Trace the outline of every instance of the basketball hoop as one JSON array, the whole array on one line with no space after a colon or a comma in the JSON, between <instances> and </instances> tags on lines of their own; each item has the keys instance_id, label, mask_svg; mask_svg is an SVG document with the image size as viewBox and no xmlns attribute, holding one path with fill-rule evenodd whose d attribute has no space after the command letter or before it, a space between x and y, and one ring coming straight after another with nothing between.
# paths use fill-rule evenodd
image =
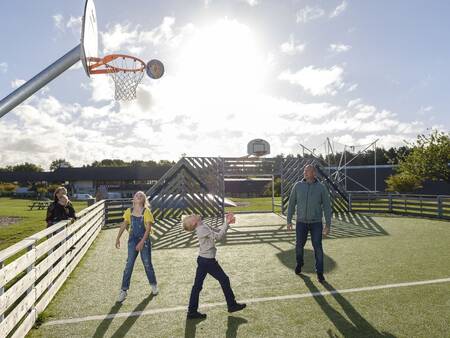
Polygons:
<instances>
[{"instance_id":1,"label":"basketball hoop","mask_svg":"<svg viewBox=\"0 0 450 338\"><path fill-rule=\"evenodd\" d=\"M89 74L108 74L113 80L115 84L115 99L128 101L136 98L136 93L137 87L142 80L146 66L146 64L141 60L133 56L120 54L112 54L101 58L97 58L93 57L87 58Z\"/></svg>"}]
</instances>

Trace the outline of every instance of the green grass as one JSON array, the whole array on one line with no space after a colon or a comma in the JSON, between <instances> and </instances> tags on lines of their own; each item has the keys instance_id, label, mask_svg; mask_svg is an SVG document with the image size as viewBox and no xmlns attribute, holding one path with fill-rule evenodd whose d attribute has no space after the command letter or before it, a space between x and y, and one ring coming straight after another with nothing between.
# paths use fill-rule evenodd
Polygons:
<instances>
[{"instance_id":1,"label":"green grass","mask_svg":"<svg viewBox=\"0 0 450 338\"><path fill-rule=\"evenodd\" d=\"M19 217L22 219L18 222L7 226L0 226L0 250L12 245L29 236L45 228L46 226L45 218L46 214L46 210L35 210L29 211L28 205L34 200L5 198L0 198L0 217L10 216L11 217ZM75 210L78 212L87 206L87 202L73 202Z\"/></svg>"},{"instance_id":2,"label":"green grass","mask_svg":"<svg viewBox=\"0 0 450 338\"><path fill-rule=\"evenodd\" d=\"M173 337L405 337L447 337L450 320L450 282L432 285L407 287L288 300L277 300L250 304L244 311L231 315L226 312L225 305L202 309L209 315L206 320L198 323L187 322L183 310L142 316L89 321L63 325L43 326L30 332L30 337ZM344 214L338 219L333 219L332 235L324 241L325 259L325 274L330 285L337 290L450 277L450 222L402 217L390 217ZM155 243L152 257L160 288L160 294L153 298L147 297L150 291L141 261L137 259L128 298L122 305L116 303L126 257L125 245L120 251L113 248L117 229L102 231L93 246L46 310L46 321L97 315L186 306L194 277L198 250L195 236L182 231L178 224ZM229 276L237 298L242 299L300 294L328 290L316 281L313 271L314 258L310 242L306 244L304 277L300 278L293 273L295 262L294 232L287 232L284 226L285 220L271 214L247 215L237 215L237 224L230 229L226 241L218 245L218 260ZM199 303L224 302L220 285L207 276Z\"/></svg>"},{"instance_id":3,"label":"green grass","mask_svg":"<svg viewBox=\"0 0 450 338\"><path fill-rule=\"evenodd\" d=\"M244 198L240 198L228 197L233 201L239 205L236 207L227 207L224 209L228 212L240 212L261 211L272 211L272 197ZM275 197L275 212L281 212L281 207L276 205L281 205L281 197Z\"/></svg>"}]
</instances>

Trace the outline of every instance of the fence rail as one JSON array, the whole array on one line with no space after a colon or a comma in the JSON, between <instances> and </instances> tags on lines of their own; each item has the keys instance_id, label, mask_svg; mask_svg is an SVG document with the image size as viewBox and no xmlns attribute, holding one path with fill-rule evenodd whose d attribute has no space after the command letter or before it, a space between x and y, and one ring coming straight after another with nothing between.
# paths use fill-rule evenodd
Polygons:
<instances>
[{"instance_id":1,"label":"fence rail","mask_svg":"<svg viewBox=\"0 0 450 338\"><path fill-rule=\"evenodd\" d=\"M62 221L19 242L5 249L0 252L0 337L24 337L35 323L39 315L48 305L65 281L84 255L100 231L104 223L105 211L105 201L100 201L78 213L78 219L73 223Z\"/></svg>"},{"instance_id":2,"label":"fence rail","mask_svg":"<svg viewBox=\"0 0 450 338\"><path fill-rule=\"evenodd\" d=\"M409 215L444 219L450 219L450 195L429 195L389 194L367 193L349 193L349 211L360 212L382 212Z\"/></svg>"}]
</instances>

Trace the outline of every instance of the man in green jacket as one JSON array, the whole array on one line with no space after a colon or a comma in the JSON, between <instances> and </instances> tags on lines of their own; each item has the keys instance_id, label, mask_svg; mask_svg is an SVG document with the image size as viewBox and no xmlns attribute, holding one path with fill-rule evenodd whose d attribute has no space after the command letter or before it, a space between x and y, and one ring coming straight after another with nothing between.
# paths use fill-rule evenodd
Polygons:
<instances>
[{"instance_id":1,"label":"man in green jacket","mask_svg":"<svg viewBox=\"0 0 450 338\"><path fill-rule=\"evenodd\" d=\"M311 234L311 238L315 256L315 266L317 275L319 282L323 283L325 280L323 273L323 258L322 235L328 235L330 230L332 212L329 194L325 186L320 183L316 177L316 168L312 165L307 165L304 169L304 180L297 182L293 187L290 196L287 217L287 229L292 231L292 220L295 209L297 209L296 230L296 258L297 264L295 270L295 274L300 274L304 263L303 258L304 247L306 243L309 231ZM323 226L322 219L323 214L325 217L325 226Z\"/></svg>"}]
</instances>

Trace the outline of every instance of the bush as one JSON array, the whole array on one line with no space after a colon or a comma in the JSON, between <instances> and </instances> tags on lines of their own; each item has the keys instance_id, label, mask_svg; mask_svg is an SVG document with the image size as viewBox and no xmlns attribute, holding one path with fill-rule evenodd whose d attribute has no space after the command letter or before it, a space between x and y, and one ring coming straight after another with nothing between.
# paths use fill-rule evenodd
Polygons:
<instances>
[{"instance_id":1,"label":"bush","mask_svg":"<svg viewBox=\"0 0 450 338\"><path fill-rule=\"evenodd\" d=\"M274 196L277 197L281 196L281 178L277 177L274 181ZM263 196L267 197L271 197L272 195L272 182L270 182L266 184L264 194L263 192Z\"/></svg>"},{"instance_id":2,"label":"bush","mask_svg":"<svg viewBox=\"0 0 450 338\"><path fill-rule=\"evenodd\" d=\"M14 192L16 188L18 186L12 183L0 183L0 192Z\"/></svg>"},{"instance_id":3,"label":"bush","mask_svg":"<svg viewBox=\"0 0 450 338\"><path fill-rule=\"evenodd\" d=\"M406 193L411 192L422 187L420 178L414 175L405 172L394 175L389 176L386 180L387 186L387 191L392 192Z\"/></svg>"}]
</instances>

